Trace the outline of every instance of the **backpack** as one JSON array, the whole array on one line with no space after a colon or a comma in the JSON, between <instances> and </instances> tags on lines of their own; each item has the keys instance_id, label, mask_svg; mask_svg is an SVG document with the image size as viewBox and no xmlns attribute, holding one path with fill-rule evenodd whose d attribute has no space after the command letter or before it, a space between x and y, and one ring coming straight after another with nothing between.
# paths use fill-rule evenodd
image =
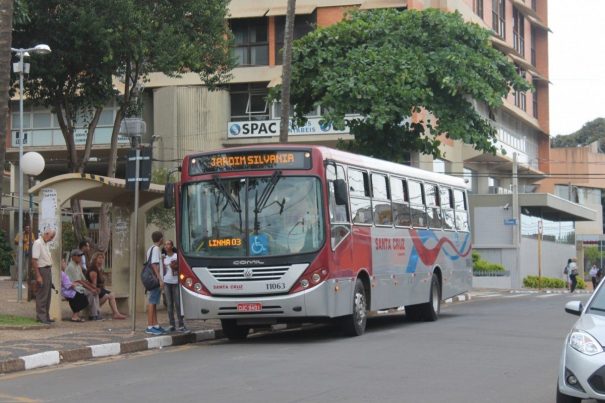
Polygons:
<instances>
[{"instance_id":1,"label":"backpack","mask_svg":"<svg viewBox=\"0 0 605 403\"><path fill-rule=\"evenodd\" d=\"M569 273L568 269L568 265L566 265L564 269L563 273L567 275Z\"/></svg>"},{"instance_id":2,"label":"backpack","mask_svg":"<svg viewBox=\"0 0 605 403\"><path fill-rule=\"evenodd\" d=\"M141 273L141 280L146 291L150 291L155 289L160 286L159 279L157 278L152 266L151 260L151 256L153 252L153 247L152 247L149 254L148 258L144 265L143 269Z\"/></svg>"}]
</instances>

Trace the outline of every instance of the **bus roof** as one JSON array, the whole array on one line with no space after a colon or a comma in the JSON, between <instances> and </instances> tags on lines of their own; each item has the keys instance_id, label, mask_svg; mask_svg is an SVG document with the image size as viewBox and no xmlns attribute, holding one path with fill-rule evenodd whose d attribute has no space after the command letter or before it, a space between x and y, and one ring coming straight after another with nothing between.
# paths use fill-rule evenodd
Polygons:
<instances>
[{"instance_id":1,"label":"bus roof","mask_svg":"<svg viewBox=\"0 0 605 403\"><path fill-rule=\"evenodd\" d=\"M260 144L256 145L225 148L186 156L185 160L195 156L211 154L221 152L234 152L250 150L265 150L312 149L318 150L322 155L324 160L331 160L345 164L352 165L383 172L399 175L404 177L462 188L466 189L468 186L464 179L448 175L425 170L405 165L343 151L324 146L305 144Z\"/></svg>"}]
</instances>

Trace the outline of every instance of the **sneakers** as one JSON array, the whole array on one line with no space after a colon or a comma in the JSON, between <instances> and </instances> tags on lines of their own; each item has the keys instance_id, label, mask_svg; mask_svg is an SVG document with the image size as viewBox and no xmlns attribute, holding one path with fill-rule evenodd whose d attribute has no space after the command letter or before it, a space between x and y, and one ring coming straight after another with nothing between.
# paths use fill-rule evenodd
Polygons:
<instances>
[{"instance_id":1,"label":"sneakers","mask_svg":"<svg viewBox=\"0 0 605 403\"><path fill-rule=\"evenodd\" d=\"M189 333L190 331L189 329L184 326L180 326L178 329L178 332L183 333Z\"/></svg>"},{"instance_id":2,"label":"sneakers","mask_svg":"<svg viewBox=\"0 0 605 403\"><path fill-rule=\"evenodd\" d=\"M168 331L169 332L175 332L176 330L175 326L171 326L167 329Z\"/></svg>"},{"instance_id":3,"label":"sneakers","mask_svg":"<svg viewBox=\"0 0 605 403\"><path fill-rule=\"evenodd\" d=\"M153 327L149 328L148 326L145 331L146 334L157 335L161 335L165 334L165 332L157 328Z\"/></svg>"},{"instance_id":4,"label":"sneakers","mask_svg":"<svg viewBox=\"0 0 605 403\"><path fill-rule=\"evenodd\" d=\"M168 333L167 330L162 327L158 325L157 327L153 327L156 329L160 331L161 333L159 334L164 334Z\"/></svg>"}]
</instances>

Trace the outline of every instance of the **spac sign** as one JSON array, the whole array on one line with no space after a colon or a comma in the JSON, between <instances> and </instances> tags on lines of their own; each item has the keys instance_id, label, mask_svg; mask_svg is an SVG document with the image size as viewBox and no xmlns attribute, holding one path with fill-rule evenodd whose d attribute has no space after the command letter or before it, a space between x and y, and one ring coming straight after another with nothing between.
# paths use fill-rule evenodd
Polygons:
<instances>
[{"instance_id":1,"label":"spac sign","mask_svg":"<svg viewBox=\"0 0 605 403\"><path fill-rule=\"evenodd\" d=\"M228 122L228 138L270 137L279 135L279 128L280 120L267 120L263 121L258 121ZM347 126L343 131L335 130L331 124L320 124L320 118L310 118L304 126L293 127L292 122L290 122L289 129L289 135L311 135L334 134L348 134L349 130Z\"/></svg>"}]
</instances>

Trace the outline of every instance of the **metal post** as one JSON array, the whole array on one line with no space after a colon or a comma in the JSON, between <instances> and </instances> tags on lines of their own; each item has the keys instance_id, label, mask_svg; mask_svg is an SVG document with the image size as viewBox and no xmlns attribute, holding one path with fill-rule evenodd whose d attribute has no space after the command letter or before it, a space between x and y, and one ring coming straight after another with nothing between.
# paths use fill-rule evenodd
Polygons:
<instances>
[{"instance_id":1,"label":"metal post","mask_svg":"<svg viewBox=\"0 0 605 403\"><path fill-rule=\"evenodd\" d=\"M18 217L18 230L20 234L18 244L18 285L17 298L18 302L22 302L22 291L23 283L22 279L23 271L23 190L23 168L22 164L23 160L23 146L24 136L23 127L24 129L23 120L24 110L23 106L24 88L23 80L24 68L24 51L19 51L19 86L20 90L19 109L20 132L19 133L19 199L18 204L19 208Z\"/></svg>"},{"instance_id":2,"label":"metal post","mask_svg":"<svg viewBox=\"0 0 605 403\"><path fill-rule=\"evenodd\" d=\"M520 225L521 227L519 209L518 186L518 178L517 155L516 151L513 154L512 181L512 214L516 225L513 226L513 244L515 252L515 266L514 270L511 270L511 287L516 288L521 287L521 281L520 277L521 273L520 242Z\"/></svg>"},{"instance_id":3,"label":"metal post","mask_svg":"<svg viewBox=\"0 0 605 403\"><path fill-rule=\"evenodd\" d=\"M137 257L138 245L138 219L139 197L139 187L140 165L140 145L137 140L133 141L137 141L135 153L135 187L134 210L134 222L132 228L134 228L134 246L135 250L131 252L130 279L130 292L131 302L130 306L131 326L133 333L136 329L136 278Z\"/></svg>"},{"instance_id":4,"label":"metal post","mask_svg":"<svg viewBox=\"0 0 605 403\"><path fill-rule=\"evenodd\" d=\"M538 251L537 249L538 256L538 289L542 290L541 289L542 266L542 247L543 227L543 223L542 218L538 223Z\"/></svg>"}]
</instances>

